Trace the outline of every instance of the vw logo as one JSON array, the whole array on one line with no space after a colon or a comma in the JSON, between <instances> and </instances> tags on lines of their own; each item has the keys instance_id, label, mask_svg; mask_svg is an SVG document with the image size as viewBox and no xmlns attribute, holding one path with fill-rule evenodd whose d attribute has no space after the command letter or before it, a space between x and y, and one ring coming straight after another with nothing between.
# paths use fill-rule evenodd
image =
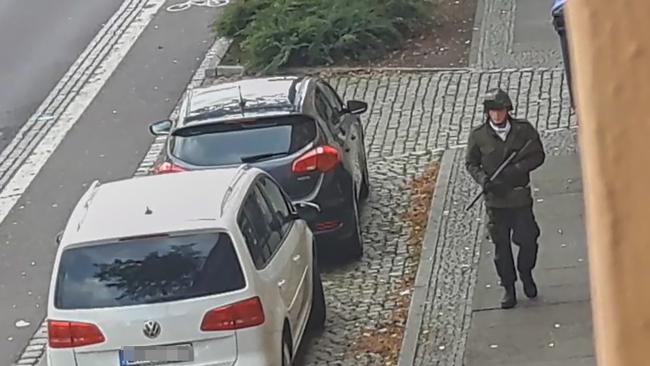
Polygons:
<instances>
[{"instance_id":1,"label":"vw logo","mask_svg":"<svg viewBox=\"0 0 650 366\"><path fill-rule=\"evenodd\" d=\"M161 327L159 323L155 321L149 321L145 322L143 329L143 332L145 336L152 339L158 337L161 331Z\"/></svg>"}]
</instances>

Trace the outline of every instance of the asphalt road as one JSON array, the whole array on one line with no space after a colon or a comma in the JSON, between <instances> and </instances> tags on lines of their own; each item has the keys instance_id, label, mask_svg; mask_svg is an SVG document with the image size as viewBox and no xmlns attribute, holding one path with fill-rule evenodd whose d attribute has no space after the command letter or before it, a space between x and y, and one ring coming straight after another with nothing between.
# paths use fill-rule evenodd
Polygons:
<instances>
[{"instance_id":1,"label":"asphalt road","mask_svg":"<svg viewBox=\"0 0 650 366\"><path fill-rule=\"evenodd\" d=\"M55 236L63 227L70 212L91 181L98 179L105 181L131 176L144 156L152 140L147 130L148 122L168 117L213 39L209 28L219 10L197 7L178 13L167 13L163 7L156 15L89 107L74 126L0 226L0 327L2 334L0 341L0 365L8 365L15 361L45 316L46 299L53 257L56 250ZM37 86L24 91L33 97L29 105L3 100L0 105L3 111L12 110L14 128L22 122L49 91L45 83L56 83L56 78L48 73L41 81L36 74L30 77ZM90 1L96 5L85 4L86 10L71 9L65 14L56 13L65 22L68 16L77 17L108 17L118 2ZM91 27L82 35L76 35L77 43L92 39L95 29ZM34 66L17 65L15 74L27 73L31 67L38 68L37 61L33 60ZM0 65L11 72L11 64L3 54ZM14 326L18 320L28 321L30 326L22 328ZM31 44L21 57L28 57L34 48ZM0 88L0 96L7 94L7 86ZM0 30L7 26L0 15ZM0 14L8 11L0 1ZM0 34L0 45L4 44L6 35ZM18 38L15 42L25 43L31 41ZM65 37L61 30L55 37ZM44 58L41 63L55 63ZM50 38L53 33L42 30ZM61 72L65 71L66 65L60 67ZM97 15L92 10L93 6L97 8ZM57 0L56 7L63 6ZM81 44L76 49L86 46Z\"/></svg>"},{"instance_id":2,"label":"asphalt road","mask_svg":"<svg viewBox=\"0 0 650 366\"><path fill-rule=\"evenodd\" d=\"M1 0L0 5L0 49L2 53L0 60L0 124L0 150L4 149L22 125L34 112L38 106L107 20L118 8L122 0L91 1L85 0Z\"/></svg>"}]
</instances>

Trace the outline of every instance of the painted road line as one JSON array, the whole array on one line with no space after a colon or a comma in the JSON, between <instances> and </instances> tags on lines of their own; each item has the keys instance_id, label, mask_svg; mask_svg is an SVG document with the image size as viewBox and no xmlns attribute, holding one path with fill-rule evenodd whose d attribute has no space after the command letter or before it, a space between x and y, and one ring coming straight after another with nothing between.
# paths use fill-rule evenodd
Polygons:
<instances>
[{"instance_id":1,"label":"painted road line","mask_svg":"<svg viewBox=\"0 0 650 366\"><path fill-rule=\"evenodd\" d=\"M98 71L97 67L103 60L107 54L117 42L129 24L129 20L133 15L137 15L143 5L142 0L126 0L98 33L53 89L37 110L22 127L15 137L0 155L0 187L3 187L19 167L40 139L57 120L72 98L78 94L80 88Z\"/></svg>"},{"instance_id":2,"label":"painted road line","mask_svg":"<svg viewBox=\"0 0 650 366\"><path fill-rule=\"evenodd\" d=\"M4 220L9 212L76 121L95 97L155 14L166 0L126 0L95 37L35 112L23 126L11 142L0 155L0 222Z\"/></svg>"},{"instance_id":3,"label":"painted road line","mask_svg":"<svg viewBox=\"0 0 650 366\"><path fill-rule=\"evenodd\" d=\"M229 4L231 0L185 0L187 1L177 3L167 7L165 11L172 12L179 12L187 10L193 7L205 7L214 8L223 7Z\"/></svg>"},{"instance_id":4,"label":"painted road line","mask_svg":"<svg viewBox=\"0 0 650 366\"><path fill-rule=\"evenodd\" d=\"M29 120L25 124L0 156L0 172L3 176L0 182L3 186L0 196L0 222L4 221L8 214L84 111L88 107L154 16L166 0L126 0L84 51ZM46 330L42 324L26 347L18 361L18 365L34 365L42 355L46 341Z\"/></svg>"},{"instance_id":5,"label":"painted road line","mask_svg":"<svg viewBox=\"0 0 650 366\"><path fill-rule=\"evenodd\" d=\"M47 342L47 326L44 319L40 326L30 340L15 365L40 366L46 366L44 354ZM231 41L223 38L218 38L213 44L206 54L202 62L193 76L188 88L193 88L201 85L205 79L205 70L210 67L218 64L225 54L229 46ZM167 138L163 136L158 136L153 141L147 153L134 173L134 177L149 175L153 166L157 160L164 147ZM186 93L183 93L169 118L176 118L180 104Z\"/></svg>"}]
</instances>

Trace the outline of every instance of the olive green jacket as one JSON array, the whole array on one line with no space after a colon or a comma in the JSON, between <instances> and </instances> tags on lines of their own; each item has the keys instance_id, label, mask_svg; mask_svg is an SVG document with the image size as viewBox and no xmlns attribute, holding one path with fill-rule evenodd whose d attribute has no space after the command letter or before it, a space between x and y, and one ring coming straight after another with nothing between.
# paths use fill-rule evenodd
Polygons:
<instances>
[{"instance_id":1,"label":"olive green jacket","mask_svg":"<svg viewBox=\"0 0 650 366\"><path fill-rule=\"evenodd\" d=\"M486 206L495 208L518 207L532 205L532 196L530 186L530 172L542 165L545 160L545 152L538 132L529 121L510 118L511 130L504 142L487 122L473 129L469 136L465 163L467 171L478 184L482 184L487 177L491 176L513 151L521 149L529 139L533 141L525 149L519 153L499 177L511 187L505 195L497 196L490 192L485 195Z\"/></svg>"}]
</instances>

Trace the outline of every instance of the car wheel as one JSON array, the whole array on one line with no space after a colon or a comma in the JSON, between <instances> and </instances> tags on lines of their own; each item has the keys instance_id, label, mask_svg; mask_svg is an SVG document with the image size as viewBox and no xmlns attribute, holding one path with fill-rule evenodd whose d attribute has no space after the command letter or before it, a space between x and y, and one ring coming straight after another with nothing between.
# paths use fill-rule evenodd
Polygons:
<instances>
[{"instance_id":1,"label":"car wheel","mask_svg":"<svg viewBox=\"0 0 650 366\"><path fill-rule=\"evenodd\" d=\"M353 227L353 233L346 244L351 257L356 260L360 259L363 254L363 241L362 237L361 228L359 208L358 202L353 195L352 200L352 215L351 224Z\"/></svg>"},{"instance_id":2,"label":"car wheel","mask_svg":"<svg viewBox=\"0 0 650 366\"><path fill-rule=\"evenodd\" d=\"M325 328L326 314L326 303L320 271L315 256L314 257L312 278L313 286L312 303L309 324L310 329L319 331Z\"/></svg>"},{"instance_id":3,"label":"car wheel","mask_svg":"<svg viewBox=\"0 0 650 366\"><path fill-rule=\"evenodd\" d=\"M283 340L282 351L282 366L291 366L292 364L291 349L288 341L285 336L285 339Z\"/></svg>"}]
</instances>

